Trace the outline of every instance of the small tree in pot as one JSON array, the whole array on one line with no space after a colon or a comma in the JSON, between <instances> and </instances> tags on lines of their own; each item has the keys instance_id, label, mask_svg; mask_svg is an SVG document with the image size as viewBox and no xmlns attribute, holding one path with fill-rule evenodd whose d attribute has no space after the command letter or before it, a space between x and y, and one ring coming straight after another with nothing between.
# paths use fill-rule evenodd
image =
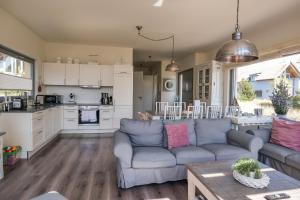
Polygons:
<instances>
[{"instance_id":1,"label":"small tree in pot","mask_svg":"<svg viewBox=\"0 0 300 200\"><path fill-rule=\"evenodd\" d=\"M288 92L288 84L282 79L281 79L274 89L272 93L272 96L270 97L276 114L279 115L286 115L289 109L289 105L288 104L290 96Z\"/></svg>"}]
</instances>

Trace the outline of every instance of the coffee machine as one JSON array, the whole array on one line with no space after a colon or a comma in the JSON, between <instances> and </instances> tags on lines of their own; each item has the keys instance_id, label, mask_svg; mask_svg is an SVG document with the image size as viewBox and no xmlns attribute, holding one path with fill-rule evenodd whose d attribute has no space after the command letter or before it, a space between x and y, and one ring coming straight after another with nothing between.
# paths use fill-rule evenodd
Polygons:
<instances>
[{"instance_id":1,"label":"coffee machine","mask_svg":"<svg viewBox=\"0 0 300 200\"><path fill-rule=\"evenodd\" d=\"M110 100L109 95L108 93L101 93L101 104L104 105L109 105L110 104Z\"/></svg>"}]
</instances>

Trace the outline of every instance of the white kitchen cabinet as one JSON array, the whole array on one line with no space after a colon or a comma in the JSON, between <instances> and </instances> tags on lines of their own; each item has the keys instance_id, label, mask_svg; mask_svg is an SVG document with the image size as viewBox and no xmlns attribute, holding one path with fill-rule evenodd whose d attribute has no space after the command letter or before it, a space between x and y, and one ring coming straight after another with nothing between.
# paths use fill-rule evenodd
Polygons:
<instances>
[{"instance_id":1,"label":"white kitchen cabinet","mask_svg":"<svg viewBox=\"0 0 300 200\"><path fill-rule=\"evenodd\" d=\"M98 87L100 87L101 73L101 71L99 65L84 64L80 64L80 86Z\"/></svg>"},{"instance_id":2,"label":"white kitchen cabinet","mask_svg":"<svg viewBox=\"0 0 300 200\"><path fill-rule=\"evenodd\" d=\"M114 100L113 104L116 105L127 105L131 106L133 103L133 74L123 73L121 74L114 74L114 81L113 96Z\"/></svg>"},{"instance_id":3,"label":"white kitchen cabinet","mask_svg":"<svg viewBox=\"0 0 300 200\"><path fill-rule=\"evenodd\" d=\"M132 117L132 111L133 107L131 106L114 106L113 121L113 128L117 129L120 128L120 120L123 118L127 118L131 119Z\"/></svg>"},{"instance_id":4,"label":"white kitchen cabinet","mask_svg":"<svg viewBox=\"0 0 300 200\"><path fill-rule=\"evenodd\" d=\"M129 65L115 65L114 68L114 73L119 74L133 74L133 66L128 64Z\"/></svg>"},{"instance_id":5,"label":"white kitchen cabinet","mask_svg":"<svg viewBox=\"0 0 300 200\"><path fill-rule=\"evenodd\" d=\"M113 127L113 106L100 106L100 129L112 129Z\"/></svg>"},{"instance_id":6,"label":"white kitchen cabinet","mask_svg":"<svg viewBox=\"0 0 300 200\"><path fill-rule=\"evenodd\" d=\"M66 130L72 129L70 130L78 129L78 106L76 105L65 105L63 111L63 129L68 129Z\"/></svg>"},{"instance_id":7,"label":"white kitchen cabinet","mask_svg":"<svg viewBox=\"0 0 300 200\"><path fill-rule=\"evenodd\" d=\"M113 86L114 84L114 68L113 66L105 65L100 65L101 75L101 80L100 85L103 86Z\"/></svg>"},{"instance_id":8,"label":"white kitchen cabinet","mask_svg":"<svg viewBox=\"0 0 300 200\"><path fill-rule=\"evenodd\" d=\"M54 116L53 112L53 108L50 108L44 111L44 131L46 139L52 138L50 137L53 135L54 131L54 122L53 120Z\"/></svg>"},{"instance_id":9,"label":"white kitchen cabinet","mask_svg":"<svg viewBox=\"0 0 300 200\"><path fill-rule=\"evenodd\" d=\"M65 85L65 64L61 63L44 63L43 67L44 71L44 79L43 83L46 85Z\"/></svg>"},{"instance_id":10,"label":"white kitchen cabinet","mask_svg":"<svg viewBox=\"0 0 300 200\"><path fill-rule=\"evenodd\" d=\"M73 86L77 86L79 85L80 73L79 64L66 64L66 71L65 78L66 82L65 80L65 85Z\"/></svg>"}]
</instances>

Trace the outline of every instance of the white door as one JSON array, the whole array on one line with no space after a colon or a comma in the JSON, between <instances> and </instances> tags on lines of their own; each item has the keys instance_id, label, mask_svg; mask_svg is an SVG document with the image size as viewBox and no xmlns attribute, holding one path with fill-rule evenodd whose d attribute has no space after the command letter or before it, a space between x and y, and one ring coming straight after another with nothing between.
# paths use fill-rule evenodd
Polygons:
<instances>
[{"instance_id":1,"label":"white door","mask_svg":"<svg viewBox=\"0 0 300 200\"><path fill-rule=\"evenodd\" d=\"M106 65L108 66L102 65L100 66L101 70L101 86L113 86L114 82L113 81L114 71L114 67L112 66Z\"/></svg>"},{"instance_id":2,"label":"white door","mask_svg":"<svg viewBox=\"0 0 300 200\"><path fill-rule=\"evenodd\" d=\"M128 105L132 106L133 104L133 74L121 73L123 74L114 74L114 86L113 91L114 105Z\"/></svg>"},{"instance_id":3,"label":"white door","mask_svg":"<svg viewBox=\"0 0 300 200\"><path fill-rule=\"evenodd\" d=\"M100 67L97 65L81 64L80 67L80 85L83 86L90 86L99 87L100 85Z\"/></svg>"},{"instance_id":4,"label":"white door","mask_svg":"<svg viewBox=\"0 0 300 200\"><path fill-rule=\"evenodd\" d=\"M133 75L133 112L134 118L138 119L137 118L137 113L140 112L144 112L144 86L143 88L144 81L143 76L143 72L134 72Z\"/></svg>"},{"instance_id":5,"label":"white door","mask_svg":"<svg viewBox=\"0 0 300 200\"><path fill-rule=\"evenodd\" d=\"M132 106L114 106L113 121L113 128L120 128L120 120L123 118L130 118L131 120L132 116Z\"/></svg>"},{"instance_id":6,"label":"white door","mask_svg":"<svg viewBox=\"0 0 300 200\"><path fill-rule=\"evenodd\" d=\"M74 86L79 85L79 72L80 72L79 68L79 64L66 64L66 84L64 85L69 85Z\"/></svg>"},{"instance_id":7,"label":"white door","mask_svg":"<svg viewBox=\"0 0 300 200\"><path fill-rule=\"evenodd\" d=\"M59 63L44 63L43 68L44 66L44 84L49 85L65 85L65 64Z\"/></svg>"}]
</instances>

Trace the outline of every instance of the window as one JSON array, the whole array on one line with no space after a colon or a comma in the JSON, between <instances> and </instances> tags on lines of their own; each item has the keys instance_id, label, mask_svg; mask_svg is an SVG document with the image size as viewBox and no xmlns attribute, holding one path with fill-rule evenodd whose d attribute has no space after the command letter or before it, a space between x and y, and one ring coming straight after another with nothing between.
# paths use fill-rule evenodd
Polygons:
<instances>
[{"instance_id":1,"label":"window","mask_svg":"<svg viewBox=\"0 0 300 200\"><path fill-rule=\"evenodd\" d=\"M262 97L262 90L256 90L255 93L256 97L258 98Z\"/></svg>"},{"instance_id":2,"label":"window","mask_svg":"<svg viewBox=\"0 0 300 200\"><path fill-rule=\"evenodd\" d=\"M30 95L35 95L33 94L34 78L34 59L31 58L0 45L0 96L3 96L3 94L19 94L25 92Z\"/></svg>"}]
</instances>

